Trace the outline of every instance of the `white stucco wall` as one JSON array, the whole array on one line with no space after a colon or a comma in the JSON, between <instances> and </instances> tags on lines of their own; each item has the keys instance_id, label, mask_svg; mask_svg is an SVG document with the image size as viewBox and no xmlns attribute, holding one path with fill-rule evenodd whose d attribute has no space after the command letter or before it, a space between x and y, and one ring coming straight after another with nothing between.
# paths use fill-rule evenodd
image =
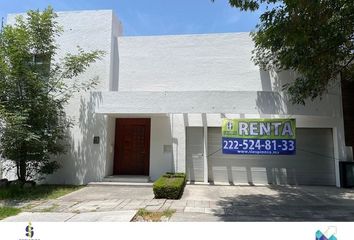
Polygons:
<instances>
[{"instance_id":1,"label":"white stucco wall","mask_svg":"<svg viewBox=\"0 0 354 240\"><path fill-rule=\"evenodd\" d=\"M308 101L305 106L301 105L294 105L289 102L283 94L279 92L261 91L175 91L161 92L139 91L130 92L125 91L117 92L99 92L102 103L97 107L96 112L105 114L108 113L223 113L232 112L236 113L281 114L291 114L330 117L341 117L340 110L340 96L336 94L328 94L323 97L322 100Z\"/></svg>"},{"instance_id":2,"label":"white stucco wall","mask_svg":"<svg viewBox=\"0 0 354 240\"><path fill-rule=\"evenodd\" d=\"M174 170L173 162L172 161L173 155L172 151L164 151L164 145L166 146L168 145L172 147L172 143L173 139L172 137L171 130L170 121L168 116L161 117L152 116L151 121L151 129L150 152L150 179L155 180L163 174L167 172L170 172Z\"/></svg>"},{"instance_id":3,"label":"white stucco wall","mask_svg":"<svg viewBox=\"0 0 354 240\"><path fill-rule=\"evenodd\" d=\"M124 91L168 91L201 90L233 90L237 91L241 90L256 91L262 90L262 86L259 80L260 74L258 68L250 63L251 53L254 43L250 40L249 33L232 33L226 34L184 35L162 36L123 37L119 38L120 59L120 77L119 90Z\"/></svg>"},{"instance_id":4,"label":"white stucco wall","mask_svg":"<svg viewBox=\"0 0 354 240\"><path fill-rule=\"evenodd\" d=\"M85 184L91 181L97 181L103 178L111 168L110 160L112 159L107 147L109 134L107 130L108 121L106 116L98 116L94 114L94 108L99 100L96 96L93 96L88 93L83 93L75 96L70 102L66 109L67 114L74 119L75 123L74 127L70 130L71 140L71 150L67 153L65 157L60 157L62 164L62 168L53 175L48 178L49 182L65 181L63 183ZM97 90L110 90L112 71L111 59L113 31L112 29L113 21L113 13L110 9L101 11L92 11L68 12L58 13L58 23L64 27L64 33L57 40L60 47L59 56L61 56L67 52L75 52L77 45L87 51L94 50L102 50L106 52L103 58L90 66L85 73L80 76L78 80L84 80L98 76L99 83L96 87ZM93 144L93 136L100 136L100 144Z\"/></svg>"}]
</instances>

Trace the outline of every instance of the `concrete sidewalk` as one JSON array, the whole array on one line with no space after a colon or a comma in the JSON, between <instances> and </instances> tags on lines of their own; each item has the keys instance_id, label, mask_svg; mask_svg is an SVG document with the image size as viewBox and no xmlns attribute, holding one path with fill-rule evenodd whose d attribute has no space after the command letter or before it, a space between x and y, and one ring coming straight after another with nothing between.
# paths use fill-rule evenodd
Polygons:
<instances>
[{"instance_id":1,"label":"concrete sidewalk","mask_svg":"<svg viewBox=\"0 0 354 240\"><path fill-rule=\"evenodd\" d=\"M136 213L133 209L128 211L120 211L98 212L72 213L64 212L24 212L19 214L15 216L9 217L3 220L3 222L30 222L28 221L35 222L130 222Z\"/></svg>"}]
</instances>

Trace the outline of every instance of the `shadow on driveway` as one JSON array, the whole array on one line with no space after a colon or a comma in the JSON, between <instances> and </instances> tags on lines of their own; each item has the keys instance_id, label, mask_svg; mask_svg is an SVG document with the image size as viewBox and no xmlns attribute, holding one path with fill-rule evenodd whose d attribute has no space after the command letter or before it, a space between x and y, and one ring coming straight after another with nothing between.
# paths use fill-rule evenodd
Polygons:
<instances>
[{"instance_id":1,"label":"shadow on driveway","mask_svg":"<svg viewBox=\"0 0 354 240\"><path fill-rule=\"evenodd\" d=\"M215 205L210 209L211 213L221 221L354 221L354 191L351 189L341 189L333 187L294 186L195 186L189 185L186 189L186 196L182 196L186 200L198 200L202 199L209 198L210 205Z\"/></svg>"}]
</instances>

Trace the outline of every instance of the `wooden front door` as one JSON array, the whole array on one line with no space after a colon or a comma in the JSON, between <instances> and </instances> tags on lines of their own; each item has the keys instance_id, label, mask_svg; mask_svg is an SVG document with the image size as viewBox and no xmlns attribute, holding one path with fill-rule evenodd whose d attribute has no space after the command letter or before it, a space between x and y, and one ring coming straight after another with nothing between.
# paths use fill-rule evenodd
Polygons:
<instances>
[{"instance_id":1,"label":"wooden front door","mask_svg":"<svg viewBox=\"0 0 354 240\"><path fill-rule=\"evenodd\" d=\"M114 175L149 175L149 167L150 145L150 126L151 124L150 119L144 118L120 118L116 120L115 144L114 163Z\"/></svg>"}]
</instances>

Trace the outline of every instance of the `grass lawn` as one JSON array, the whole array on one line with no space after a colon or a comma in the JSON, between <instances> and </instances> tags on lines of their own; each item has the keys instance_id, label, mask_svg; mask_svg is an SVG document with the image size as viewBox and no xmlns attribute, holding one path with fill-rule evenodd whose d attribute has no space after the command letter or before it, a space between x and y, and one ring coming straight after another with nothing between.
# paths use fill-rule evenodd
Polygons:
<instances>
[{"instance_id":1,"label":"grass lawn","mask_svg":"<svg viewBox=\"0 0 354 240\"><path fill-rule=\"evenodd\" d=\"M27 188L22 188L18 186L14 186L2 188L0 188L0 200L39 200L54 199L72 192L82 188L82 186L64 185L38 185L38 186Z\"/></svg>"},{"instance_id":2,"label":"grass lawn","mask_svg":"<svg viewBox=\"0 0 354 240\"><path fill-rule=\"evenodd\" d=\"M0 201L21 201L42 200L55 199L59 197L67 194L77 190L84 186L62 185L39 185L33 187L27 188L23 188L19 186L13 186L0 188ZM4 206L0 206L0 220L10 216L16 215L21 212L21 209L12 207ZM26 209L26 207L23 208Z\"/></svg>"},{"instance_id":3,"label":"grass lawn","mask_svg":"<svg viewBox=\"0 0 354 240\"><path fill-rule=\"evenodd\" d=\"M21 212L21 210L17 208L9 207L0 207L0 220L1 220L7 217L11 216L16 215Z\"/></svg>"}]
</instances>

